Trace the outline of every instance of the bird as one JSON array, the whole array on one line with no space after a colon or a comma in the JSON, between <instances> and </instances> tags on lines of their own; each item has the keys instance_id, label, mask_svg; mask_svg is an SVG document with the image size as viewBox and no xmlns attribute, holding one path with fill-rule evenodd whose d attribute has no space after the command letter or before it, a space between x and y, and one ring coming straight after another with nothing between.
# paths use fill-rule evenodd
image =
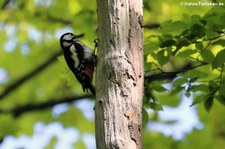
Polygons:
<instances>
[{"instance_id":1,"label":"bird","mask_svg":"<svg viewBox=\"0 0 225 149\"><path fill-rule=\"evenodd\" d=\"M93 76L96 66L97 57L95 54L95 50L92 49L83 43L78 40L80 38L84 36L84 34L75 35L75 34L68 32L69 33L64 33L60 38L60 44L63 51L65 60L69 68L82 86L84 92L88 91L89 90L95 97L95 93L96 94L94 85L92 84Z\"/></svg>"}]
</instances>

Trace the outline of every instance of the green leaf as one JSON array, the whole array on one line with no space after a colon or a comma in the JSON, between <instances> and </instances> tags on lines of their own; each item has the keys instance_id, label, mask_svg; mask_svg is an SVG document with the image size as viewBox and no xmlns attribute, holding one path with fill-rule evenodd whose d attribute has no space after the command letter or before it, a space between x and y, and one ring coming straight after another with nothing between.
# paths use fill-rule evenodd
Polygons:
<instances>
[{"instance_id":1,"label":"green leaf","mask_svg":"<svg viewBox=\"0 0 225 149\"><path fill-rule=\"evenodd\" d=\"M165 22L161 24L161 32L167 34L172 34L173 36L178 35L180 35L183 31L187 29L187 25L183 22L182 21L178 21L172 22L170 19L169 21L165 21Z\"/></svg>"},{"instance_id":2,"label":"green leaf","mask_svg":"<svg viewBox=\"0 0 225 149\"><path fill-rule=\"evenodd\" d=\"M183 91L184 87L180 86L176 87L170 92L171 97L173 95L176 95L182 91Z\"/></svg>"},{"instance_id":3,"label":"green leaf","mask_svg":"<svg viewBox=\"0 0 225 149\"><path fill-rule=\"evenodd\" d=\"M205 30L203 26L198 24L194 24L190 29L191 33L186 37L191 41L194 41L199 38L203 37L205 34Z\"/></svg>"},{"instance_id":4,"label":"green leaf","mask_svg":"<svg viewBox=\"0 0 225 149\"><path fill-rule=\"evenodd\" d=\"M204 102L205 96L204 95L200 95L196 97L195 97L191 105L190 104L191 107L197 104L202 102L203 100Z\"/></svg>"},{"instance_id":5,"label":"green leaf","mask_svg":"<svg viewBox=\"0 0 225 149\"><path fill-rule=\"evenodd\" d=\"M225 39L220 39L212 43L214 45L218 45L225 46Z\"/></svg>"},{"instance_id":6,"label":"green leaf","mask_svg":"<svg viewBox=\"0 0 225 149\"><path fill-rule=\"evenodd\" d=\"M215 94L214 93L217 89L219 86L219 85L218 81L210 81L209 84L209 90L211 94Z\"/></svg>"},{"instance_id":7,"label":"green leaf","mask_svg":"<svg viewBox=\"0 0 225 149\"><path fill-rule=\"evenodd\" d=\"M145 62L144 65L144 70L147 72L151 72L152 68L152 63Z\"/></svg>"},{"instance_id":8,"label":"green leaf","mask_svg":"<svg viewBox=\"0 0 225 149\"><path fill-rule=\"evenodd\" d=\"M145 86L144 91L144 96L145 94L144 99L144 103L148 103L151 98L153 95L152 96L152 91L149 84Z\"/></svg>"},{"instance_id":9,"label":"green leaf","mask_svg":"<svg viewBox=\"0 0 225 149\"><path fill-rule=\"evenodd\" d=\"M199 78L203 78L209 75L208 74L208 73L204 71L202 71L198 69L193 69L191 70L190 70L186 73L184 77L187 78L195 78L193 79Z\"/></svg>"},{"instance_id":10,"label":"green leaf","mask_svg":"<svg viewBox=\"0 0 225 149\"><path fill-rule=\"evenodd\" d=\"M156 56L157 56L157 59L160 65L164 65L165 64L170 60L171 54L171 50L167 49L166 50L162 50L158 52Z\"/></svg>"},{"instance_id":11,"label":"green leaf","mask_svg":"<svg viewBox=\"0 0 225 149\"><path fill-rule=\"evenodd\" d=\"M201 50L204 48L203 43L201 41L200 43L196 43L195 45L196 49Z\"/></svg>"},{"instance_id":12,"label":"green leaf","mask_svg":"<svg viewBox=\"0 0 225 149\"><path fill-rule=\"evenodd\" d=\"M214 56L212 52L210 51L212 50L207 49L205 50L202 52L201 51L201 55L204 61L208 63L212 63L215 57Z\"/></svg>"},{"instance_id":13,"label":"green leaf","mask_svg":"<svg viewBox=\"0 0 225 149\"><path fill-rule=\"evenodd\" d=\"M145 108L143 108L142 113L142 125L145 126L147 125L149 118L148 113Z\"/></svg>"},{"instance_id":14,"label":"green leaf","mask_svg":"<svg viewBox=\"0 0 225 149\"><path fill-rule=\"evenodd\" d=\"M201 22L201 16L197 15L192 15L191 18L192 24L201 24L200 20Z\"/></svg>"},{"instance_id":15,"label":"green leaf","mask_svg":"<svg viewBox=\"0 0 225 149\"><path fill-rule=\"evenodd\" d=\"M163 107L162 106L158 100L154 98L152 98L150 99L148 104L150 108L156 111L163 111Z\"/></svg>"},{"instance_id":16,"label":"green leaf","mask_svg":"<svg viewBox=\"0 0 225 149\"><path fill-rule=\"evenodd\" d=\"M185 46L186 46L190 45L190 41L186 38L181 38L180 40L180 37L177 43L177 49L179 49Z\"/></svg>"},{"instance_id":17,"label":"green leaf","mask_svg":"<svg viewBox=\"0 0 225 149\"><path fill-rule=\"evenodd\" d=\"M144 49L146 49L145 52L147 54L149 54L153 52L159 48L160 43L158 37L150 37L146 39L144 43Z\"/></svg>"},{"instance_id":18,"label":"green leaf","mask_svg":"<svg viewBox=\"0 0 225 149\"><path fill-rule=\"evenodd\" d=\"M181 86L187 82L186 78L178 78L180 79L176 79L173 83L173 87L177 87Z\"/></svg>"},{"instance_id":19,"label":"green leaf","mask_svg":"<svg viewBox=\"0 0 225 149\"><path fill-rule=\"evenodd\" d=\"M188 49L183 51L182 51L177 54L177 56L182 57L187 57L193 54L197 53L197 51L196 50Z\"/></svg>"},{"instance_id":20,"label":"green leaf","mask_svg":"<svg viewBox=\"0 0 225 149\"><path fill-rule=\"evenodd\" d=\"M225 99L225 82L221 83L223 84L220 84L219 92L219 96L223 99Z\"/></svg>"},{"instance_id":21,"label":"green leaf","mask_svg":"<svg viewBox=\"0 0 225 149\"><path fill-rule=\"evenodd\" d=\"M220 33L217 32L213 30L209 29L207 29L206 32L206 38L208 39L212 39L217 37L220 36Z\"/></svg>"},{"instance_id":22,"label":"green leaf","mask_svg":"<svg viewBox=\"0 0 225 149\"><path fill-rule=\"evenodd\" d=\"M203 26L198 24L194 24L191 28L192 35L198 37L203 37L205 34L205 30Z\"/></svg>"},{"instance_id":23,"label":"green leaf","mask_svg":"<svg viewBox=\"0 0 225 149\"><path fill-rule=\"evenodd\" d=\"M213 31L215 29L219 30L223 30L225 27L224 23L225 21L225 13L224 9L225 11L224 7L219 7L211 9L208 13L205 14L204 19L205 20L207 21L207 24L206 24L209 29L210 27Z\"/></svg>"},{"instance_id":24,"label":"green leaf","mask_svg":"<svg viewBox=\"0 0 225 149\"><path fill-rule=\"evenodd\" d=\"M158 85L151 85L151 89L158 92L166 92L168 90L162 86Z\"/></svg>"},{"instance_id":25,"label":"green leaf","mask_svg":"<svg viewBox=\"0 0 225 149\"><path fill-rule=\"evenodd\" d=\"M213 105L213 96L211 95L207 95L204 102L205 109L209 112L211 109Z\"/></svg>"},{"instance_id":26,"label":"green leaf","mask_svg":"<svg viewBox=\"0 0 225 149\"><path fill-rule=\"evenodd\" d=\"M160 44L160 48L169 47L176 45L176 41L174 39L171 39L164 41Z\"/></svg>"},{"instance_id":27,"label":"green leaf","mask_svg":"<svg viewBox=\"0 0 225 149\"><path fill-rule=\"evenodd\" d=\"M225 105L225 98L220 96L217 96L215 97L217 100L218 101L223 105Z\"/></svg>"},{"instance_id":28,"label":"green leaf","mask_svg":"<svg viewBox=\"0 0 225 149\"><path fill-rule=\"evenodd\" d=\"M201 85L192 85L191 90L191 91L195 92L200 91L204 92L208 92L209 90L208 86L204 84L199 84Z\"/></svg>"},{"instance_id":29,"label":"green leaf","mask_svg":"<svg viewBox=\"0 0 225 149\"><path fill-rule=\"evenodd\" d=\"M220 67L224 64L225 60L225 50L222 50L219 52L218 53L213 61L212 66L213 69Z\"/></svg>"}]
</instances>

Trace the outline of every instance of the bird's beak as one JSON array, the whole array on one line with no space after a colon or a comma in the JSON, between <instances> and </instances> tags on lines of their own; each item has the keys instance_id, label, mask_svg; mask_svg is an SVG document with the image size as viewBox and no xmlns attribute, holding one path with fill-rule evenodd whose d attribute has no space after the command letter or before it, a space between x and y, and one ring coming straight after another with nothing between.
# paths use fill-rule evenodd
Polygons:
<instances>
[{"instance_id":1,"label":"bird's beak","mask_svg":"<svg viewBox=\"0 0 225 149\"><path fill-rule=\"evenodd\" d=\"M75 39L76 39L80 38L84 36L84 34L78 34L80 35L75 35Z\"/></svg>"}]
</instances>

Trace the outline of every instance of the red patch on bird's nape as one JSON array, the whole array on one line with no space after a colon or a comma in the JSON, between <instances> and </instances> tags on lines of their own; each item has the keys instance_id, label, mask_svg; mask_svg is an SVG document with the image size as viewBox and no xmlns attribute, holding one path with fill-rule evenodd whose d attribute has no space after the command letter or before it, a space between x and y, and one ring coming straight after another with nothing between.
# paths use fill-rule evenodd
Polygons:
<instances>
[{"instance_id":1,"label":"red patch on bird's nape","mask_svg":"<svg viewBox=\"0 0 225 149\"><path fill-rule=\"evenodd\" d=\"M85 76L86 74L90 79L91 82L92 80L92 71L89 67L85 67L84 74L85 72Z\"/></svg>"}]
</instances>

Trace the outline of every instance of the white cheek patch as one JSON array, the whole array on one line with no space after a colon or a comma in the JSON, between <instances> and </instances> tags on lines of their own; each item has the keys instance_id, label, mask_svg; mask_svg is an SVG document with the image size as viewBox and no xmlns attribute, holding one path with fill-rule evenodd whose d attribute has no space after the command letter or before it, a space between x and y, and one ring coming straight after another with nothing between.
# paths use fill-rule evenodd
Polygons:
<instances>
[{"instance_id":1,"label":"white cheek patch","mask_svg":"<svg viewBox=\"0 0 225 149\"><path fill-rule=\"evenodd\" d=\"M63 44L64 47L68 47L72 44L66 41L64 41Z\"/></svg>"},{"instance_id":2,"label":"white cheek patch","mask_svg":"<svg viewBox=\"0 0 225 149\"><path fill-rule=\"evenodd\" d=\"M69 35L64 36L63 39L66 40L70 40L74 37L73 36L69 34Z\"/></svg>"},{"instance_id":3,"label":"white cheek patch","mask_svg":"<svg viewBox=\"0 0 225 149\"><path fill-rule=\"evenodd\" d=\"M75 61L74 66L74 67L78 67L79 63L79 60L77 55L76 50L73 44L70 48L70 52L73 54L71 56L74 61Z\"/></svg>"}]
</instances>

